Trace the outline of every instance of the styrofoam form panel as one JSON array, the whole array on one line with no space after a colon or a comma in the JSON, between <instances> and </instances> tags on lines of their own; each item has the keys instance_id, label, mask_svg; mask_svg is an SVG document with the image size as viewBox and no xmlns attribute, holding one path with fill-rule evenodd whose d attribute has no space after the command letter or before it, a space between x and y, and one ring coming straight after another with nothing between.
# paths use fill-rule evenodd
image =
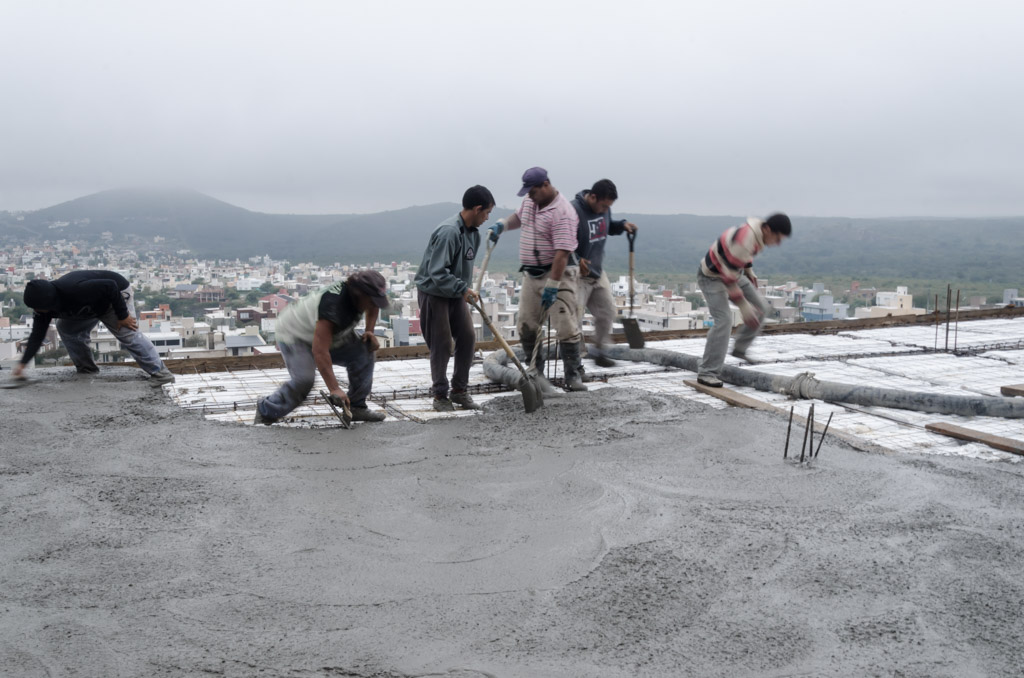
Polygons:
<instances>
[{"instance_id":1,"label":"styrofoam form panel","mask_svg":"<svg viewBox=\"0 0 1024 678\"><path fill-rule=\"evenodd\" d=\"M986 335L986 342L1008 342L1017 341L1024 337L1024 318L1006 318L1004 319L994 319L979 321L952 323L950 331L951 342L955 333L958 338L963 335L965 331L972 335Z\"/></svg>"},{"instance_id":2,"label":"styrofoam form panel","mask_svg":"<svg viewBox=\"0 0 1024 678\"><path fill-rule=\"evenodd\" d=\"M596 382L591 382L588 386L591 391L609 387L634 388L653 393L657 393L681 397L706 404L716 409L724 409L729 405L716 397L706 395L682 383L684 379L695 379L697 374L682 370L672 370L667 372L627 375L611 378L608 383Z\"/></svg>"},{"instance_id":3,"label":"styrofoam form panel","mask_svg":"<svg viewBox=\"0 0 1024 678\"><path fill-rule=\"evenodd\" d=\"M389 391L399 391L418 388L423 389L429 389L431 385L430 366L428 359L412 359L408 360L399 360L379 361L375 364L373 394L387 397ZM485 376L481 363L475 363L470 367L469 380L470 386L491 384L490 380ZM336 367L336 372L340 378L345 378L345 371L343 367ZM453 362L449 360L449 376Z\"/></svg>"},{"instance_id":4,"label":"styrofoam form panel","mask_svg":"<svg viewBox=\"0 0 1024 678\"><path fill-rule=\"evenodd\" d=\"M949 354L928 354L903 357L897 360L870 358L851 360L853 364L912 379L926 380L937 386L948 386L963 392L996 396L1001 396L1000 387L1007 384L1024 382L1024 366L1019 367L985 356L956 356Z\"/></svg>"},{"instance_id":5,"label":"styrofoam form panel","mask_svg":"<svg viewBox=\"0 0 1024 678\"><path fill-rule=\"evenodd\" d=\"M758 337L748 351L748 355L755 361L788 361L855 354L910 352L917 350L913 347L897 345L890 342L873 338L866 338L837 335L821 335L793 334L791 335L771 335Z\"/></svg>"},{"instance_id":6,"label":"styrofoam form panel","mask_svg":"<svg viewBox=\"0 0 1024 678\"><path fill-rule=\"evenodd\" d=\"M748 353L754 360L763 362L788 361L810 358L856 354L911 352L919 349L914 347L895 344L880 337L865 337L842 335L825 335L792 334L788 335L769 335L758 337ZM706 340L702 338L647 342L647 347L673 351L698 357L703 355ZM728 356L726 361L730 364L740 364L744 362Z\"/></svg>"},{"instance_id":7,"label":"styrofoam form panel","mask_svg":"<svg viewBox=\"0 0 1024 678\"><path fill-rule=\"evenodd\" d=\"M894 327L865 330L858 330L844 331L843 334L847 336L889 341L895 345L905 345L928 349L936 348L936 336L934 326L913 326L911 327ZM944 331L940 329L937 346L941 349L944 345Z\"/></svg>"},{"instance_id":8,"label":"styrofoam form panel","mask_svg":"<svg viewBox=\"0 0 1024 678\"><path fill-rule=\"evenodd\" d=\"M897 428L877 426L885 433L885 439L879 439L879 444L894 449L997 459L1019 462L1021 457L1000 451L979 443L968 443L923 429L929 423L947 423L1024 442L1024 420L989 417L968 417L883 408L866 407L859 409L870 414L885 415L886 419L873 418L896 426ZM905 424L898 424L891 419L896 419Z\"/></svg>"},{"instance_id":9,"label":"styrofoam form panel","mask_svg":"<svg viewBox=\"0 0 1024 678\"><path fill-rule=\"evenodd\" d=\"M1001 367L990 367L940 376L933 378L936 383L948 385L987 396L1002 397L1001 387L1009 384L1024 383L1024 366L1016 369L1006 364Z\"/></svg>"},{"instance_id":10,"label":"styrofoam form panel","mask_svg":"<svg viewBox=\"0 0 1024 678\"><path fill-rule=\"evenodd\" d=\"M1024 365L1024 350L1016 350L1012 351L1005 350L989 351L979 354L984 357L1003 362L1018 365Z\"/></svg>"},{"instance_id":11,"label":"styrofoam form panel","mask_svg":"<svg viewBox=\"0 0 1024 678\"><path fill-rule=\"evenodd\" d=\"M966 371L996 367L1009 368L1005 365L987 358L974 356L958 356L946 353L928 353L892 358L857 358L849 362L873 369L879 369L889 374L896 374L912 378L929 380L934 377L956 374Z\"/></svg>"},{"instance_id":12,"label":"styrofoam form panel","mask_svg":"<svg viewBox=\"0 0 1024 678\"><path fill-rule=\"evenodd\" d=\"M209 373L193 375L178 375L174 383L164 388L179 406L188 409L200 409L207 407L222 409L226 407L253 408L258 397L269 395L288 379L287 369L275 369L273 370L250 370L237 372ZM320 381L319 388L324 387Z\"/></svg>"},{"instance_id":13,"label":"styrofoam form panel","mask_svg":"<svg viewBox=\"0 0 1024 678\"><path fill-rule=\"evenodd\" d=\"M943 385L936 385L923 379L914 379L886 373L880 368L871 368L860 365L858 361L852 360L848 362L834 361L805 361L790 363L767 363L757 365L751 368L764 373L792 377L805 372L811 372L817 380L832 381L857 386L865 386L946 394L962 394L963 391ZM870 359L876 360L897 362L906 358Z\"/></svg>"},{"instance_id":14,"label":"styrofoam form panel","mask_svg":"<svg viewBox=\"0 0 1024 678\"><path fill-rule=\"evenodd\" d=\"M644 363L635 363L627 361L618 361L617 367L608 368L600 368L596 366L585 365L587 374L594 377L594 381L587 383L603 383L597 378L605 378L614 385L622 380L633 377L648 376L668 378L668 374L683 372L677 368L668 367ZM692 374L687 371L683 374Z\"/></svg>"},{"instance_id":15,"label":"styrofoam form panel","mask_svg":"<svg viewBox=\"0 0 1024 678\"><path fill-rule=\"evenodd\" d=\"M693 356L702 356L704 351L705 341L704 337L680 339L654 341L645 341L645 348L652 348L662 350L672 351Z\"/></svg>"},{"instance_id":16,"label":"styrofoam form panel","mask_svg":"<svg viewBox=\"0 0 1024 678\"><path fill-rule=\"evenodd\" d=\"M838 404L807 400L792 400L781 394L768 393L745 387L741 387L734 390L776 406L786 417L791 406L794 414L805 418L809 416L810 406L814 402L816 425L823 427L832 413L833 418L829 426L829 431L840 431L889 450L901 452L961 456L990 460L1021 461L1021 457L1000 451L979 443L966 443L924 429L925 424L943 421L1006 437L1024 439L1024 421L993 418L967 418L884 408L858 407L851 409ZM804 425L794 423L794 436L790 442L790 454L799 454ZM821 432L815 433L820 440Z\"/></svg>"},{"instance_id":17,"label":"styrofoam form panel","mask_svg":"<svg viewBox=\"0 0 1024 678\"><path fill-rule=\"evenodd\" d=\"M972 345L1018 341L1024 333L1024 319L995 319L991 320L964 322L951 324L949 328L949 347L965 348ZM936 325L917 325L913 326L880 328L867 330L853 330L842 333L850 336L888 340L896 343L913 345L929 349L937 348L942 349L946 347L946 323L941 323L936 334Z\"/></svg>"},{"instance_id":18,"label":"styrofoam form panel","mask_svg":"<svg viewBox=\"0 0 1024 678\"><path fill-rule=\"evenodd\" d=\"M404 417L395 417L393 410L397 410L413 421L430 421L440 419L449 419L479 415L481 410L467 410L459 408L452 412L438 412L433 409L433 398L413 398L388 401L386 410L389 418L385 421L393 421L402 419ZM487 403L495 398L504 397L512 397L521 398L519 391L505 393L487 394L473 394L473 400L483 407Z\"/></svg>"}]
</instances>

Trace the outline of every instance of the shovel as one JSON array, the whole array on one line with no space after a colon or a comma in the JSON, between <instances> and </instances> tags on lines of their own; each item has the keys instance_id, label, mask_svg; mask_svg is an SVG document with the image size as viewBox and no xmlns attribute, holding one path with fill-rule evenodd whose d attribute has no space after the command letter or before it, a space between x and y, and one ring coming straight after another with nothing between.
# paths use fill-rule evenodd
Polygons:
<instances>
[{"instance_id":1,"label":"shovel","mask_svg":"<svg viewBox=\"0 0 1024 678\"><path fill-rule=\"evenodd\" d=\"M351 412L346 404L343 403L340 410L335 403L332 395L321 389L320 394L329 405L341 423L342 427L346 429L352 429L353 423Z\"/></svg>"},{"instance_id":2,"label":"shovel","mask_svg":"<svg viewBox=\"0 0 1024 678\"><path fill-rule=\"evenodd\" d=\"M472 302L473 307L479 312L484 322L522 374L522 378L517 388L522 394L524 406L526 413L532 413L543 405L541 391L535 383L533 378L523 366L503 336L497 331L489 317L478 302Z\"/></svg>"},{"instance_id":3,"label":"shovel","mask_svg":"<svg viewBox=\"0 0 1024 678\"><path fill-rule=\"evenodd\" d=\"M622 320L623 327L627 338L628 344L632 349L640 349L644 347L645 343L643 335L637 321L633 316L634 288L634 243L636 236L636 232L626 232L629 244L629 286L630 308L630 317Z\"/></svg>"},{"instance_id":4,"label":"shovel","mask_svg":"<svg viewBox=\"0 0 1024 678\"><path fill-rule=\"evenodd\" d=\"M482 285L488 264L493 250L497 243L493 241L488 236L487 240L486 255L481 268L476 290L477 294L479 295L482 288Z\"/></svg>"}]
</instances>

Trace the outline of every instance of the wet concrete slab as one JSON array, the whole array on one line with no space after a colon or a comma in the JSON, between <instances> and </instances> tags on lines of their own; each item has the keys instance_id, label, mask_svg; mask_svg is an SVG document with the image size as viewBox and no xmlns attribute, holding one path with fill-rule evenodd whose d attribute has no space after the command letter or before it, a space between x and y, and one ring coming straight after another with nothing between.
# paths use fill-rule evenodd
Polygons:
<instances>
[{"instance_id":1,"label":"wet concrete slab","mask_svg":"<svg viewBox=\"0 0 1024 678\"><path fill-rule=\"evenodd\" d=\"M180 408L126 367L81 380L62 370L39 370L28 388L0 391L3 416L0 461L0 674L23 676L418 676L477 677L822 675L1017 676L1024 661L1024 464L952 457L867 453L827 439L815 464L802 466L782 459L787 420L769 413L717 408L664 393L615 386L553 399L528 416L516 394L491 398L481 415L447 420L358 425L354 430L246 426L212 421Z\"/></svg>"}]
</instances>

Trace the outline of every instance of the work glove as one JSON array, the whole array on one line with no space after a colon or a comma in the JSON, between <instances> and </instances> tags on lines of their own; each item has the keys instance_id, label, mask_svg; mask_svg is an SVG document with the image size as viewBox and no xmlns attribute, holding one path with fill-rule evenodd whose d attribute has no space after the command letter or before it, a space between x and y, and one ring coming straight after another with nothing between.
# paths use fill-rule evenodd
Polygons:
<instances>
[{"instance_id":1,"label":"work glove","mask_svg":"<svg viewBox=\"0 0 1024 678\"><path fill-rule=\"evenodd\" d=\"M756 329L759 327L761 320L761 314L756 308L744 299L737 303L743 321L746 326L751 329Z\"/></svg>"},{"instance_id":2,"label":"work glove","mask_svg":"<svg viewBox=\"0 0 1024 678\"><path fill-rule=\"evenodd\" d=\"M555 302L557 298L558 286L558 281L554 281L549 279L544 288L542 294L542 307L546 310L550 308Z\"/></svg>"},{"instance_id":3,"label":"work glove","mask_svg":"<svg viewBox=\"0 0 1024 678\"><path fill-rule=\"evenodd\" d=\"M344 410L348 410L350 406L350 401L346 393L339 389L328 394L328 400L334 405Z\"/></svg>"},{"instance_id":4,"label":"work glove","mask_svg":"<svg viewBox=\"0 0 1024 678\"><path fill-rule=\"evenodd\" d=\"M498 219L493 225L488 228L489 236L490 241L494 243L498 242L499 237L504 230L505 226L505 219Z\"/></svg>"}]
</instances>

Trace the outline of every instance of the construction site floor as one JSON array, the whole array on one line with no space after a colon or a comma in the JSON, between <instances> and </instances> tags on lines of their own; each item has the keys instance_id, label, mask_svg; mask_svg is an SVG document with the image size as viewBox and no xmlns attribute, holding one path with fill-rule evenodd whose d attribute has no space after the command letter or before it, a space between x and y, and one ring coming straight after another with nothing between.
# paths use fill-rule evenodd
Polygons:
<instances>
[{"instance_id":1,"label":"construction site floor","mask_svg":"<svg viewBox=\"0 0 1024 678\"><path fill-rule=\"evenodd\" d=\"M398 417L346 431L332 428L240 426L182 408L130 368L105 369L95 377L77 378L64 369L35 370L33 385L1 391L0 520L0 676L322 676L483 678L814 675L1019 676L1024 665L1024 464L947 455L869 453L828 437L812 464L782 459L787 420L778 414L730 408L643 388L613 386L551 399L529 416L515 393L490 398L481 415L421 422Z\"/></svg>"}]
</instances>

